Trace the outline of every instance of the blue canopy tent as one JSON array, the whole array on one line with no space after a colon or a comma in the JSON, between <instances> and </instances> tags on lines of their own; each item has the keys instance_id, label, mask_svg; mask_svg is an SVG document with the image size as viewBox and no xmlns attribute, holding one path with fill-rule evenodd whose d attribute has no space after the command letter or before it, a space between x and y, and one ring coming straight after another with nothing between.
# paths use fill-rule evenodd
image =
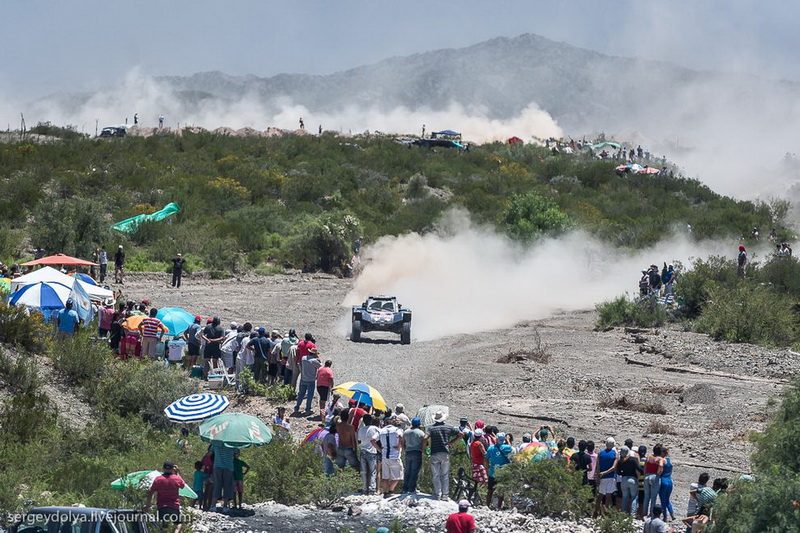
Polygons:
<instances>
[{"instance_id":1,"label":"blue canopy tent","mask_svg":"<svg viewBox=\"0 0 800 533\"><path fill-rule=\"evenodd\" d=\"M432 132L431 135L432 138L443 137L453 137L459 139L461 138L461 133L452 130L446 129L448 130L444 130L436 132Z\"/></svg>"}]
</instances>

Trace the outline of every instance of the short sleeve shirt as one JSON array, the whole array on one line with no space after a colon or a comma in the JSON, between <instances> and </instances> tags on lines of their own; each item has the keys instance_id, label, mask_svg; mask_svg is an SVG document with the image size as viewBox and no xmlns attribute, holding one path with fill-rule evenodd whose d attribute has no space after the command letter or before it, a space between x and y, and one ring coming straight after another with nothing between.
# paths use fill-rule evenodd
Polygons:
<instances>
[{"instance_id":1,"label":"short sleeve shirt","mask_svg":"<svg viewBox=\"0 0 800 533\"><path fill-rule=\"evenodd\" d=\"M151 485L150 492L157 492L156 505L158 509L168 508L173 509L180 509L179 489L184 487L185 483L179 475L175 474L169 475L162 475L156 478Z\"/></svg>"},{"instance_id":2,"label":"short sleeve shirt","mask_svg":"<svg viewBox=\"0 0 800 533\"><path fill-rule=\"evenodd\" d=\"M446 533L471 533L476 530L475 522L473 516L465 512L465 513L457 512L459 513L454 513L449 516L446 521Z\"/></svg>"},{"instance_id":3,"label":"short sleeve shirt","mask_svg":"<svg viewBox=\"0 0 800 533\"><path fill-rule=\"evenodd\" d=\"M333 370L331 367L323 366L318 369L316 378L318 386L332 387L334 379L333 376Z\"/></svg>"},{"instance_id":4,"label":"short sleeve shirt","mask_svg":"<svg viewBox=\"0 0 800 533\"><path fill-rule=\"evenodd\" d=\"M79 322L79 318L77 312L73 309L68 309L64 308L59 313L59 330L63 332L72 333L74 332L76 326Z\"/></svg>"},{"instance_id":5,"label":"short sleeve shirt","mask_svg":"<svg viewBox=\"0 0 800 533\"><path fill-rule=\"evenodd\" d=\"M378 450L370 441L374 439L377 442L380 431L376 426L369 425L371 426L362 426L358 431L358 438L361 451L368 453L377 454Z\"/></svg>"},{"instance_id":6,"label":"short sleeve shirt","mask_svg":"<svg viewBox=\"0 0 800 533\"><path fill-rule=\"evenodd\" d=\"M450 453L447 445L458 433L455 427L443 424L435 424L428 429L428 433L430 437L430 447L431 453Z\"/></svg>"},{"instance_id":7,"label":"short sleeve shirt","mask_svg":"<svg viewBox=\"0 0 800 533\"><path fill-rule=\"evenodd\" d=\"M412 451L422 451L422 445L425 435L421 429L417 428L413 428L405 431L404 434L404 440L407 452Z\"/></svg>"},{"instance_id":8,"label":"short sleeve shirt","mask_svg":"<svg viewBox=\"0 0 800 533\"><path fill-rule=\"evenodd\" d=\"M221 444L215 444L211 447L214 454L214 468L217 469L229 470L234 471L234 449Z\"/></svg>"},{"instance_id":9,"label":"short sleeve shirt","mask_svg":"<svg viewBox=\"0 0 800 533\"><path fill-rule=\"evenodd\" d=\"M204 334L208 339L215 339L224 337L224 330L219 326L210 325L205 327ZM206 344L204 353L205 357L221 357L221 342L216 342Z\"/></svg>"}]
</instances>

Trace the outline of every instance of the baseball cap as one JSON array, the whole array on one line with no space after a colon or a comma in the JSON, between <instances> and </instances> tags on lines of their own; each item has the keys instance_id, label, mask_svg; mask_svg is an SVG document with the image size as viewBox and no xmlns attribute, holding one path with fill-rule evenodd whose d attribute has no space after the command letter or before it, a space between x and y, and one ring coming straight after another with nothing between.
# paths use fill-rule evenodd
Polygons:
<instances>
[{"instance_id":1,"label":"baseball cap","mask_svg":"<svg viewBox=\"0 0 800 533\"><path fill-rule=\"evenodd\" d=\"M404 406L402 403L398 403L397 405L396 403L395 411L399 413L404 411Z\"/></svg>"},{"instance_id":2,"label":"baseball cap","mask_svg":"<svg viewBox=\"0 0 800 533\"><path fill-rule=\"evenodd\" d=\"M230 323L230 328L232 329L236 329L238 327L238 323L234 321Z\"/></svg>"},{"instance_id":3,"label":"baseball cap","mask_svg":"<svg viewBox=\"0 0 800 533\"><path fill-rule=\"evenodd\" d=\"M531 433L524 433L522 437L524 441L525 440L530 441L532 440L532 437Z\"/></svg>"},{"instance_id":4,"label":"baseball cap","mask_svg":"<svg viewBox=\"0 0 800 533\"><path fill-rule=\"evenodd\" d=\"M476 437L480 437L484 435L484 431L481 429L479 428L474 430L473 435Z\"/></svg>"},{"instance_id":5,"label":"baseball cap","mask_svg":"<svg viewBox=\"0 0 800 533\"><path fill-rule=\"evenodd\" d=\"M474 425L476 429L477 428L483 428L485 425L486 424L482 421L481 420L477 420Z\"/></svg>"},{"instance_id":6,"label":"baseball cap","mask_svg":"<svg viewBox=\"0 0 800 533\"><path fill-rule=\"evenodd\" d=\"M266 333L266 329L263 327L259 327L257 331L260 335L262 335Z\"/></svg>"},{"instance_id":7,"label":"baseball cap","mask_svg":"<svg viewBox=\"0 0 800 533\"><path fill-rule=\"evenodd\" d=\"M175 464L171 461L165 461L163 464L163 469L168 470L174 469Z\"/></svg>"},{"instance_id":8,"label":"baseball cap","mask_svg":"<svg viewBox=\"0 0 800 533\"><path fill-rule=\"evenodd\" d=\"M615 445L615 441L613 437L608 437L605 442L607 448L610 448L614 446Z\"/></svg>"},{"instance_id":9,"label":"baseball cap","mask_svg":"<svg viewBox=\"0 0 800 533\"><path fill-rule=\"evenodd\" d=\"M468 500L464 499L463 499L458 502L459 509L460 508L469 508L470 504Z\"/></svg>"},{"instance_id":10,"label":"baseball cap","mask_svg":"<svg viewBox=\"0 0 800 533\"><path fill-rule=\"evenodd\" d=\"M280 334L278 330L272 330L271 334L274 335L280 335Z\"/></svg>"},{"instance_id":11,"label":"baseball cap","mask_svg":"<svg viewBox=\"0 0 800 533\"><path fill-rule=\"evenodd\" d=\"M201 317L198 315L197 314L194 318L195 321L202 321L202 317Z\"/></svg>"},{"instance_id":12,"label":"baseball cap","mask_svg":"<svg viewBox=\"0 0 800 533\"><path fill-rule=\"evenodd\" d=\"M623 445L623 446L620 447L619 451L621 456L626 456L628 455L630 450L629 449L628 447Z\"/></svg>"},{"instance_id":13,"label":"baseball cap","mask_svg":"<svg viewBox=\"0 0 800 533\"><path fill-rule=\"evenodd\" d=\"M421 424L421 419L418 417L414 417L411 421L412 427L419 427Z\"/></svg>"}]
</instances>

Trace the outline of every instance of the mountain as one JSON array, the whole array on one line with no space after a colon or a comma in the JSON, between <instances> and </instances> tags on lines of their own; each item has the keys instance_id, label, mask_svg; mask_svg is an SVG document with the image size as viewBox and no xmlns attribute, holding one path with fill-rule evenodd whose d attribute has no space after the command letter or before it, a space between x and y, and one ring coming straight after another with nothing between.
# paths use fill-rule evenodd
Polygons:
<instances>
[{"instance_id":1,"label":"mountain","mask_svg":"<svg viewBox=\"0 0 800 533\"><path fill-rule=\"evenodd\" d=\"M722 104L766 92L787 91L797 95L799 87L792 83L778 83L752 77L695 71L664 62L610 56L529 34L513 38L497 38L461 49L446 49L384 60L378 63L328 75L303 75L283 74L268 78L230 76L219 72L205 72L186 77L164 77L158 79L178 91L199 91L224 100L253 96L267 102L286 97L314 111L335 112L353 105L380 110L389 110L401 106L411 109L441 109L455 102L467 108L482 108L489 118L510 118L533 102L549 113L568 131L620 130L632 127L631 115L635 114L638 121L678 122L684 126L687 119L712 111ZM718 101L719 87L735 89L736 94Z\"/></svg>"}]
</instances>

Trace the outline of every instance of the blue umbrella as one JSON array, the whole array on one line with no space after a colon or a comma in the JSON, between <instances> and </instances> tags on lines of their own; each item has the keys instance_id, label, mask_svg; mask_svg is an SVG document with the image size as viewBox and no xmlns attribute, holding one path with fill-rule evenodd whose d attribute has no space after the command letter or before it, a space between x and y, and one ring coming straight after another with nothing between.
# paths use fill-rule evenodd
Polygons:
<instances>
[{"instance_id":1,"label":"blue umbrella","mask_svg":"<svg viewBox=\"0 0 800 533\"><path fill-rule=\"evenodd\" d=\"M168 419L178 422L198 422L217 415L223 412L229 405L229 400L226 396L215 394L204 393L200 394L194 394L181 398L174 402L163 410Z\"/></svg>"},{"instance_id":2,"label":"blue umbrella","mask_svg":"<svg viewBox=\"0 0 800 533\"><path fill-rule=\"evenodd\" d=\"M43 281L24 286L9 296L9 304L23 305L34 308L43 309L60 309L65 307L65 304L70 295L72 288L64 284L52 281L48 282Z\"/></svg>"},{"instance_id":3,"label":"blue umbrella","mask_svg":"<svg viewBox=\"0 0 800 533\"><path fill-rule=\"evenodd\" d=\"M181 308L161 308L157 313L156 317L166 325L171 335L179 336L192 324L194 323L194 315Z\"/></svg>"},{"instance_id":4,"label":"blue umbrella","mask_svg":"<svg viewBox=\"0 0 800 533\"><path fill-rule=\"evenodd\" d=\"M82 273L74 273L73 277L91 285L97 285L96 281L90 276L86 274Z\"/></svg>"}]
</instances>

